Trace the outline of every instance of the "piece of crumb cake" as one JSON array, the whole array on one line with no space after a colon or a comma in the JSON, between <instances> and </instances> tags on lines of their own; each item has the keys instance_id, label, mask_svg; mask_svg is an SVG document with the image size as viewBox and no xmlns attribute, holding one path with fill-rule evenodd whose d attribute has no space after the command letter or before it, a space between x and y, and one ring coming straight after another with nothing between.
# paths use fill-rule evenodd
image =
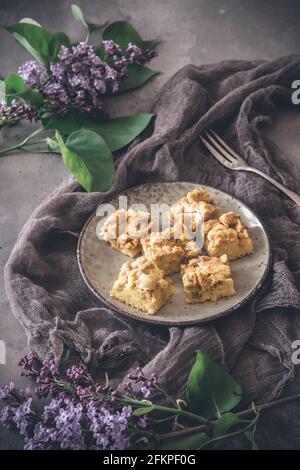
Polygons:
<instances>
[{"instance_id":1,"label":"piece of crumb cake","mask_svg":"<svg viewBox=\"0 0 300 470\"><path fill-rule=\"evenodd\" d=\"M169 228L161 232L152 233L148 238L141 240L142 247L145 258L153 263L166 274L174 273L180 271L180 266L184 259L185 255L184 243L181 238L176 238L176 236L174 228Z\"/></svg>"},{"instance_id":2,"label":"piece of crumb cake","mask_svg":"<svg viewBox=\"0 0 300 470\"><path fill-rule=\"evenodd\" d=\"M119 275L112 288L110 295L115 298L131 306L141 310L148 314L153 315L165 304L173 292L172 283L169 279L165 278L164 272L143 256L135 260L125 262L120 271Z\"/></svg>"},{"instance_id":3,"label":"piece of crumb cake","mask_svg":"<svg viewBox=\"0 0 300 470\"><path fill-rule=\"evenodd\" d=\"M228 261L227 256L225 254L219 258L215 257L202 256L198 258L189 261L189 263L181 266L181 275L183 286L185 299L187 303L196 303L208 301L216 301L220 298L230 296L235 294L234 286Z\"/></svg>"},{"instance_id":4,"label":"piece of crumb cake","mask_svg":"<svg viewBox=\"0 0 300 470\"><path fill-rule=\"evenodd\" d=\"M228 212L219 217L219 219L213 219L205 222L204 227L205 241L204 245L206 251L209 256L220 256L226 254L229 260L233 260L240 257L244 256L253 252L253 244L251 239L247 230L243 225L239 217L233 212Z\"/></svg>"},{"instance_id":5,"label":"piece of crumb cake","mask_svg":"<svg viewBox=\"0 0 300 470\"><path fill-rule=\"evenodd\" d=\"M186 196L177 201L175 205L171 207L170 212L170 220L173 225L179 222L183 222L186 223L186 220L184 220L184 216L195 217L195 223L197 223L197 214L201 214L204 221L214 218L218 216L218 209L214 202L213 197L203 188L199 186L192 191L188 192Z\"/></svg>"},{"instance_id":6,"label":"piece of crumb cake","mask_svg":"<svg viewBox=\"0 0 300 470\"><path fill-rule=\"evenodd\" d=\"M151 227L150 214L147 212L130 210L126 211L122 209L115 212L106 220L102 227L101 234L104 240L108 243L115 249L130 257L135 257L141 253L141 239L149 234Z\"/></svg>"}]
</instances>

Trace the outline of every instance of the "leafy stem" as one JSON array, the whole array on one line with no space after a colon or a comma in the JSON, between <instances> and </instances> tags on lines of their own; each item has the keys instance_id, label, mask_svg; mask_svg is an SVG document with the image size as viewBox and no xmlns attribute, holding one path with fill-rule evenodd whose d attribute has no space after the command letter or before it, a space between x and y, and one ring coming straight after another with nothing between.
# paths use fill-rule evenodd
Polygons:
<instances>
[{"instance_id":1,"label":"leafy stem","mask_svg":"<svg viewBox=\"0 0 300 470\"><path fill-rule=\"evenodd\" d=\"M175 408L167 407L159 405L153 405L155 406L154 410L160 411L173 414L191 419L192 420L197 421L203 424L208 423L207 419L201 416L185 410L183 410L179 408Z\"/></svg>"},{"instance_id":2,"label":"leafy stem","mask_svg":"<svg viewBox=\"0 0 300 470\"><path fill-rule=\"evenodd\" d=\"M259 413L257 413L257 414L253 421L250 422L245 428L229 433L220 436L214 437L199 446L197 450L203 449L204 448L212 444L220 441L226 439L237 436L238 435L243 434L248 430L256 426L256 424L259 418Z\"/></svg>"},{"instance_id":3,"label":"leafy stem","mask_svg":"<svg viewBox=\"0 0 300 470\"><path fill-rule=\"evenodd\" d=\"M32 138L43 131L44 131L44 128L40 128L36 130L28 136L22 141L17 144L14 145L1 150L0 153L0 155L3 155L15 150L22 149L26 146L31 145L35 145L35 144L43 142L42 140L38 141L33 141L35 142L30 141Z\"/></svg>"}]
</instances>

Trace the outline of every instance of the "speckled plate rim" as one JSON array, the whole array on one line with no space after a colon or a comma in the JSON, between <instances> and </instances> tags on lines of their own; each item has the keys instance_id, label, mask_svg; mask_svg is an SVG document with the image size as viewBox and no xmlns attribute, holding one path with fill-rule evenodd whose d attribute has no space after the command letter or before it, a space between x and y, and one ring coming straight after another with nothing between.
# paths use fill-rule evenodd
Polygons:
<instances>
[{"instance_id":1,"label":"speckled plate rim","mask_svg":"<svg viewBox=\"0 0 300 470\"><path fill-rule=\"evenodd\" d=\"M156 182L143 184L134 186L124 191L112 195L109 199L105 200L105 203L108 203L120 196L125 196L130 192L137 189L155 185L156 184L176 184L180 183L185 184L191 184L203 186L209 191L210 189L222 193L227 196L232 197L241 202L257 219L261 225L265 233L268 244L268 259L266 267L260 280L249 294L246 296L239 302L233 306L213 315L209 318L175 322L177 321L165 321L155 318L155 315L149 315L149 317L141 317L114 305L104 296L97 291L90 282L85 273L81 257L81 244L86 230L91 220L95 217L95 213L90 215L84 225L80 233L77 246L77 259L80 272L85 282L94 295L107 307L111 309L118 314L124 315L135 320L154 325L158 325L167 327L174 326L189 326L206 323L217 320L224 317L237 310L248 303L261 289L267 278L271 267L272 257L272 246L269 233L261 219L256 213L256 212L240 199L220 189L204 184L187 181L168 181L166 182Z\"/></svg>"}]
</instances>

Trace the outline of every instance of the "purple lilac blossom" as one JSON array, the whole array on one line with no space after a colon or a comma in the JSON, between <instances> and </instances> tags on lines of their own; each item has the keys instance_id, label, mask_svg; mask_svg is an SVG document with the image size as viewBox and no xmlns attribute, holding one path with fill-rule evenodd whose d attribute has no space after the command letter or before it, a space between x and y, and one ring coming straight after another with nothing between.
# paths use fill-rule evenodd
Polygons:
<instances>
[{"instance_id":1,"label":"purple lilac blossom","mask_svg":"<svg viewBox=\"0 0 300 470\"><path fill-rule=\"evenodd\" d=\"M129 422L132 415L132 408L128 406L123 407L121 411L117 411L113 412L104 406L100 406L96 403L91 401L87 406L87 416L90 422L89 428L93 435L96 444L96 448L104 450L123 450L129 447L130 443L130 440L126 433Z\"/></svg>"},{"instance_id":2,"label":"purple lilac blossom","mask_svg":"<svg viewBox=\"0 0 300 470\"><path fill-rule=\"evenodd\" d=\"M75 404L71 401L67 402L65 408L60 408L59 413L55 418L56 430L57 430L56 439L60 444L61 449L78 450L85 449L84 436L82 431L81 420L83 417L83 407L81 403Z\"/></svg>"},{"instance_id":3,"label":"purple lilac blossom","mask_svg":"<svg viewBox=\"0 0 300 470\"><path fill-rule=\"evenodd\" d=\"M14 420L13 422L14 414L14 409L12 406L8 405L7 405L0 410L0 422L5 428L10 429L14 427Z\"/></svg>"},{"instance_id":4,"label":"purple lilac blossom","mask_svg":"<svg viewBox=\"0 0 300 470\"><path fill-rule=\"evenodd\" d=\"M0 105L0 126L24 118L31 122L39 119L41 113L45 111L64 115L71 109L75 109L81 112L91 112L100 114L100 116L106 117L102 111L103 105L103 96L110 93L116 93L119 89L121 81L127 77L128 67L135 63L141 65L155 57L157 53L151 49L143 50L132 42L124 49L114 42L110 40L100 44L104 50L104 58L97 55L97 48L82 41L70 49L62 45L56 61L51 62L49 74L43 66L32 60L26 61L19 67L18 72L26 84L37 90L44 96L45 100L42 107L29 106L19 102L15 102L8 106L5 102Z\"/></svg>"},{"instance_id":5,"label":"purple lilac blossom","mask_svg":"<svg viewBox=\"0 0 300 470\"><path fill-rule=\"evenodd\" d=\"M33 410L32 409L32 398L28 398L27 400L23 402L20 406L16 407L15 406L15 411L13 419L14 422L21 435L27 435L32 425L35 414Z\"/></svg>"},{"instance_id":6,"label":"purple lilac blossom","mask_svg":"<svg viewBox=\"0 0 300 470\"><path fill-rule=\"evenodd\" d=\"M61 113L65 113L71 108L76 108L84 112L97 111L101 111L103 104L103 96L109 92L114 93L118 91L121 80L125 78L127 74L128 65L135 63L143 63L149 60L157 54L153 51L143 51L133 44L129 44L126 50L122 50L117 44L112 41L103 41L102 44L109 63L97 55L96 48L82 41L71 49L62 46L58 56L57 61L50 64L51 75L49 79L45 84L42 91L47 100L49 105Z\"/></svg>"},{"instance_id":7,"label":"purple lilac blossom","mask_svg":"<svg viewBox=\"0 0 300 470\"><path fill-rule=\"evenodd\" d=\"M13 382L9 382L11 383L0 388L0 400L8 400L13 399L13 397L15 393L15 386Z\"/></svg>"},{"instance_id":8,"label":"purple lilac blossom","mask_svg":"<svg viewBox=\"0 0 300 470\"><path fill-rule=\"evenodd\" d=\"M35 377L39 392L44 391L38 395L43 396L49 393L52 397L50 403L45 406L39 416L32 410L32 398L28 388L17 393L13 383L1 388L1 398L10 404L0 410L0 423L9 428L17 429L25 439L24 449L28 450L39 449L70 449L74 450L85 449L120 450L129 448L132 444L128 430L129 425L141 430L149 427L149 417L145 415L138 418L134 416L131 406L124 406L120 408L120 404L115 402L118 395L116 390L110 387L105 387L94 383L86 368L80 365L73 366L66 370L66 378L62 376L53 358L48 359L41 363L33 356L26 356L20 363L27 374ZM146 379L140 368L134 378L140 385L148 387L155 382L154 378ZM148 445L148 440L142 438L135 444L139 446ZM58 388L57 382L66 383L66 388ZM109 401L102 399L103 394L108 396Z\"/></svg>"},{"instance_id":9,"label":"purple lilac blossom","mask_svg":"<svg viewBox=\"0 0 300 470\"><path fill-rule=\"evenodd\" d=\"M18 74L22 77L25 83L29 86L36 89L41 90L45 82L47 81L48 77L47 73L46 68L39 64L34 60L30 60L25 62L20 66L18 70Z\"/></svg>"},{"instance_id":10,"label":"purple lilac blossom","mask_svg":"<svg viewBox=\"0 0 300 470\"><path fill-rule=\"evenodd\" d=\"M25 105L15 100L11 103L13 104L9 105L5 102L0 103L0 127L6 125L4 124L15 122L21 119L24 119L30 122L36 122L39 118L38 107L31 105Z\"/></svg>"},{"instance_id":11,"label":"purple lilac blossom","mask_svg":"<svg viewBox=\"0 0 300 470\"><path fill-rule=\"evenodd\" d=\"M155 374L152 374L148 379L144 374L142 368L138 368L135 372L129 374L128 378L133 382L134 382L139 385L139 389L137 395L141 395L145 398L149 398L153 393L156 389L157 381ZM128 381L126 388L127 392L132 394L133 390L132 383Z\"/></svg>"}]
</instances>

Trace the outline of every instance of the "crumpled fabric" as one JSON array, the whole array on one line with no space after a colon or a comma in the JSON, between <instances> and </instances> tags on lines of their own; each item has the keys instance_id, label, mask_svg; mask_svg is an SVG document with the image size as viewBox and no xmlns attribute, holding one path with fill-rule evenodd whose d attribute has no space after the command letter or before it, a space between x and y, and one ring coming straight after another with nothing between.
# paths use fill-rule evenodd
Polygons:
<instances>
[{"instance_id":1,"label":"crumpled fabric","mask_svg":"<svg viewBox=\"0 0 300 470\"><path fill-rule=\"evenodd\" d=\"M53 354L58 361L77 355L83 362L102 371L107 371L117 378L121 390L128 381L128 371L141 364L146 374L155 373L163 386L175 397L184 396L186 381L198 349L228 368L242 387L245 406L252 400L261 403L278 398L296 383L296 367L292 362L292 342L300 337L300 208L262 178L251 173L229 171L213 159L201 145L198 136L204 129L212 126L249 164L265 172L295 192L300 193L299 174L280 149L264 135L263 130L285 106L291 106L291 82L300 77L300 56L290 56L271 61L229 61L200 66L189 65L181 69L162 87L152 107L156 117L151 128L135 141L128 150L116 159L116 173L113 186L108 193L85 193L75 181L66 182L44 201L34 212L22 230L5 269L6 290L13 312L25 329L31 349L42 359ZM85 285L77 266L76 251L79 234L84 224L100 203L121 191L142 183L177 180L189 181L216 187L238 197L256 211L269 231L273 254L271 273L264 289L255 299L234 313L217 321L186 328L158 328L122 317L101 305ZM299 436L300 412L294 403L266 413L257 434L264 448L283 448L300 447ZM287 432L287 422L292 422L292 433Z\"/></svg>"}]
</instances>

